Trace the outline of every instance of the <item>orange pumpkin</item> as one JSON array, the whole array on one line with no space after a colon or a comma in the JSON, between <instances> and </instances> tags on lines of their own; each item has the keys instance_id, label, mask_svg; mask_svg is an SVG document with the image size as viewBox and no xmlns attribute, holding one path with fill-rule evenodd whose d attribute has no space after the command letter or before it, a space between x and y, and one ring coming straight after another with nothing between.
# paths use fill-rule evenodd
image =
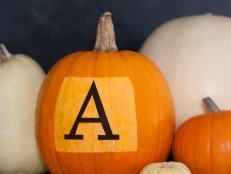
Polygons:
<instances>
[{"instance_id":1,"label":"orange pumpkin","mask_svg":"<svg viewBox=\"0 0 231 174\"><path fill-rule=\"evenodd\" d=\"M49 72L45 80L41 90L37 108L37 120L36 124L37 134L37 139L44 161L51 172L57 174L74 174L78 173L101 174L138 174L143 167L151 162L158 161L164 161L168 156L171 146L174 130L174 122L173 105L168 86L163 76L159 70L149 59L142 55L131 51L122 51L118 52L115 43L114 32L110 13L105 13L100 19L97 32L96 43L94 51L79 52L68 55L56 63Z\"/></svg>"},{"instance_id":2,"label":"orange pumpkin","mask_svg":"<svg viewBox=\"0 0 231 174\"><path fill-rule=\"evenodd\" d=\"M231 120L231 111L220 111L216 105L210 98L206 98L204 101L208 107L210 113L197 116L191 118L182 124L176 133L173 143L173 155L175 160L183 163L187 165L193 174L230 174L231 158Z\"/></svg>"}]
</instances>

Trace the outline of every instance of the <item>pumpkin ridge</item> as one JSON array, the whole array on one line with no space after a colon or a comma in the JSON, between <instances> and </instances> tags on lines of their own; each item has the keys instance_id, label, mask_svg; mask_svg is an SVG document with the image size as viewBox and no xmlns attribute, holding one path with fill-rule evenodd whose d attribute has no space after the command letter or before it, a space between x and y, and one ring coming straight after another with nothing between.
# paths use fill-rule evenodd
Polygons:
<instances>
[{"instance_id":1,"label":"pumpkin ridge","mask_svg":"<svg viewBox=\"0 0 231 174\"><path fill-rule=\"evenodd\" d=\"M126 61L123 61L127 59L127 57L122 54L124 51L120 51L118 55L118 57L121 61L125 67L126 71L128 72L129 76L129 78L132 82L133 90L134 88L134 79L129 75L132 74L131 72L132 72L130 67L128 66ZM136 108L135 106L136 111L134 112L137 112L137 104L136 100L137 100L136 94L136 90L134 90L134 94L135 102ZM138 159L137 156L138 158L138 153L136 153L136 155L133 159L133 160L137 160ZM134 170L130 173L135 173L134 171L138 170L135 168L132 169ZM137 135L139 132L139 126L137 126ZM138 135L137 140L139 143L139 137ZM139 145L137 150L138 151L139 149ZM138 121L138 118L137 119Z\"/></svg>"},{"instance_id":2,"label":"pumpkin ridge","mask_svg":"<svg viewBox=\"0 0 231 174\"><path fill-rule=\"evenodd\" d=\"M81 66L84 67L89 72L87 68L89 66L89 62L93 63L90 65L94 68L88 68L91 69L95 69L94 66L95 62L95 58L94 60L93 58L94 62L92 62L91 58L94 57L93 52L89 51L87 52L82 52L74 57L69 57L74 60L72 62L71 64L68 69L68 70L65 75L65 77L69 76L69 77L77 75L77 76L82 77L86 77L85 73L87 72L85 71L81 71L79 66L78 65L80 62L85 61L83 65ZM76 74L73 74L74 68L78 69L78 71L76 72L74 72ZM91 71L90 74L86 75L90 77L94 72ZM89 59L91 60L88 60Z\"/></svg>"},{"instance_id":3,"label":"pumpkin ridge","mask_svg":"<svg viewBox=\"0 0 231 174\"><path fill-rule=\"evenodd\" d=\"M195 165L196 173L199 173L197 172L198 170L198 161L196 160L197 158L195 157L199 154L195 153L195 148L196 150L197 146L195 143L197 135L197 133L201 131L199 128L199 124L196 122L199 120L195 119L194 122L194 126L193 126L195 129L193 136L193 149L192 147L193 151L193 153L192 151L193 156L192 160L194 167Z\"/></svg>"},{"instance_id":4,"label":"pumpkin ridge","mask_svg":"<svg viewBox=\"0 0 231 174\"><path fill-rule=\"evenodd\" d=\"M209 155L209 159L210 167L209 168L210 172L214 171L212 169L213 162L212 155L213 157L212 152L212 147L213 149L212 144L211 140L212 142L211 132L214 132L212 131L213 127L213 118L212 117L208 117L210 118L209 121L210 126L209 131L210 131L209 134L209 151L210 149Z\"/></svg>"},{"instance_id":5,"label":"pumpkin ridge","mask_svg":"<svg viewBox=\"0 0 231 174\"><path fill-rule=\"evenodd\" d=\"M107 53L106 61L107 67L106 65L107 69L107 74L110 74L109 69L108 67L112 67L109 65L109 57L107 56L109 56ZM113 171L113 166L112 168L113 164L113 161L112 163L111 161L110 166L108 166L110 169L110 171L108 172L112 173ZM111 94L111 89L112 88L108 87L109 91L109 98L110 96L109 100L112 101ZM109 158L112 160L113 158L111 153ZM110 108L112 108L112 103L110 103ZM109 81L109 79L107 80ZM108 83L109 86L109 82Z\"/></svg>"},{"instance_id":6,"label":"pumpkin ridge","mask_svg":"<svg viewBox=\"0 0 231 174\"><path fill-rule=\"evenodd\" d=\"M148 61L149 59L142 55L136 55L138 54L132 51L121 51L120 54L125 58L129 58L125 56L123 55L126 54L130 54L131 56L129 57L130 60L136 62L140 62L135 64L139 64L140 66L139 68L146 72L148 78L153 80L152 81L156 84L157 84L156 79L150 74L158 74L162 76L163 78L163 76L159 70L157 66L153 66L154 68L154 70L152 71L150 71L150 66L148 66L146 65L152 61ZM159 145L154 145L158 148L163 147L159 144L162 142L158 141L155 141L157 139L153 139L154 141L154 143L152 144L157 144ZM164 158L166 158L169 153L171 149L172 148L169 148L167 153L166 151L163 159L162 159L160 160L164 160ZM156 96L153 97L156 99L158 95L157 96L158 92L155 92L151 94ZM162 152L157 151L156 153L157 153L156 157L160 156L160 154L158 154ZM160 115L162 115L163 114L158 114L158 119L160 123ZM158 124L158 130L163 130L161 129L160 128L160 124ZM158 140L160 139L161 135L158 135ZM158 111L157 113L160 113L159 107L158 109L157 107ZM153 86L157 86L155 85L153 84ZM153 159L154 161L157 159ZM159 98L158 101L160 100ZM172 138L173 140L173 135ZM169 117L168 119L170 119ZM155 89L156 91L156 88ZM169 90L168 91L169 93ZM163 152L162 153L163 155Z\"/></svg>"},{"instance_id":7,"label":"pumpkin ridge","mask_svg":"<svg viewBox=\"0 0 231 174\"><path fill-rule=\"evenodd\" d=\"M62 59L58 62L57 63L51 70L50 74L49 72L46 79L50 79L49 78L53 79L52 77L57 73L52 70L56 69L61 66L61 62L65 59L67 59L67 57L66 57ZM57 171L57 170L61 172L60 174L61 174L65 173L60 166L61 166L59 160L58 155L57 153L59 152L54 151L56 152L53 152L55 159L52 161L56 161L57 163L56 167L58 167L58 169L56 169L56 173ZM52 105L49 107L55 108L56 103L55 101L57 101L59 91L60 91L61 85L60 83L59 90L58 89L57 91L56 99L54 99L54 101ZM47 115L54 115L55 109L50 109L46 112L48 112ZM69 63L69 66L67 67L71 67L72 63L76 60L75 59L71 59ZM50 138L46 136L44 137L46 138L42 138L47 140L44 141L48 142L49 142ZM63 76L64 78L67 73L69 69L70 68L66 68L66 71ZM49 85L45 87L48 88L50 88L48 87L52 84L50 82ZM49 129L47 126L46 131L49 131ZM51 125L53 128L50 129L54 130L54 127ZM54 144L51 146L55 146L55 143L52 143ZM49 161L48 163L50 164L50 160L47 161ZM39 137L41 136L36 136L40 139ZM55 139L51 140L54 142L54 140ZM40 90L44 90L46 89L42 89ZM47 159L45 160L46 162L47 160ZM51 167L50 171L52 169ZM68 58L70 59L69 56ZM42 98L44 97L43 95ZM43 141L45 140L41 140ZM51 172L53 172L52 170ZM40 92L41 94L41 91ZM41 146L41 143L40 144Z\"/></svg>"},{"instance_id":8,"label":"pumpkin ridge","mask_svg":"<svg viewBox=\"0 0 231 174\"><path fill-rule=\"evenodd\" d=\"M72 56L73 61L74 60L70 65L70 67L78 67L79 62L82 62L82 59L85 59L85 64L83 64L83 67L85 67L89 66L89 62L88 59L95 56L93 54L90 50L89 52L81 52L81 54L75 55L77 56L75 57L79 59L74 59ZM81 163L81 155L77 155L80 157L72 157L76 160L74 161L78 161L80 167ZM94 69L95 71L95 64L98 59L92 59L94 60L91 65L91 66L94 67L89 69ZM84 77L85 72L83 71L80 72L78 76L80 77ZM90 163L94 163L95 162L94 157L95 159L95 155L93 154L91 154L91 158L93 162ZM71 68L68 68L68 71L67 71L65 76L66 78L71 71ZM84 174L84 168L80 168L82 174L83 172ZM90 76L94 74L93 70L92 72L91 70L91 75L88 76ZM62 174L66 173L66 172L65 170ZM99 56L99 53L97 53L97 56ZM96 166L94 165L93 165L94 167ZM72 74L71 76L73 76ZM96 172L96 169L95 170Z\"/></svg>"},{"instance_id":9,"label":"pumpkin ridge","mask_svg":"<svg viewBox=\"0 0 231 174\"><path fill-rule=\"evenodd\" d=\"M227 127L225 123L227 122L225 121L227 117L229 120L230 118L226 116L226 117L223 118L224 131L225 133L224 132L225 138L226 140L226 138L229 139L226 137L230 137L226 135L228 134L226 133L230 132ZM228 143L224 143L225 149L228 149ZM228 130L228 131L227 132L227 130Z\"/></svg>"},{"instance_id":10,"label":"pumpkin ridge","mask_svg":"<svg viewBox=\"0 0 231 174\"><path fill-rule=\"evenodd\" d=\"M148 69L150 68L146 66L146 63L145 63L139 59L135 59L140 62L140 63L147 72L148 70L148 73L147 73L151 78L152 79L154 80L152 81L156 83L154 78L151 74L153 73ZM158 95L156 95L158 92L156 88L154 88L155 92L155 96L154 99L155 97L158 103L159 103L159 100ZM157 149L161 148L160 147L160 141L157 141ZM162 125L158 124L158 130L161 130L161 126ZM162 114L158 114L158 123L160 120L160 115ZM158 107L157 108L157 113L160 113L160 111ZM157 138L159 140L161 136L160 133ZM155 141L154 138L153 141ZM159 156L159 155L160 154L156 155ZM159 153L161 152L156 152Z\"/></svg>"},{"instance_id":11,"label":"pumpkin ridge","mask_svg":"<svg viewBox=\"0 0 231 174\"><path fill-rule=\"evenodd\" d=\"M140 60L142 59L137 59L144 68L144 69L148 71L148 73L153 80L153 82L157 83L154 77L150 75L153 74L153 70L152 72L149 66L146 66L148 65L146 64L151 62L146 62L150 60L148 59L142 55L143 56L139 56L142 57L143 60L145 60L145 62L143 61ZM155 71L158 71L158 75L159 74L164 78L165 78L160 70L156 64L155 67ZM161 146L161 141L158 141L158 145L157 148L158 150ZM171 149L170 147L167 153L166 151L165 157L166 155L165 159L169 153L170 153ZM164 125L158 124L158 129L161 130L163 130L160 128ZM159 95L155 95L157 99L158 104L160 100L161 99L157 96ZM160 108L158 106L157 108L157 113L161 113L163 112L160 112ZM158 92L157 88L155 88L155 94L159 94L159 90ZM160 123L160 115L161 115L163 114L158 114L158 119ZM162 139L160 137L162 136L159 134L158 137L159 135L158 139ZM135 54L135 52L130 52L133 54ZM170 92L168 88L169 93L170 95ZM173 141L173 137L172 135L172 139ZM160 153L159 150L158 153ZM168 119L170 119L169 117ZM158 154L157 156L159 156ZM163 158L162 160L164 160Z\"/></svg>"},{"instance_id":12,"label":"pumpkin ridge","mask_svg":"<svg viewBox=\"0 0 231 174\"><path fill-rule=\"evenodd\" d=\"M121 61L125 68L125 70L129 73L127 74L131 74L130 68L128 68L128 66L126 62L124 61L126 58L127 57L122 54L123 51L119 51L121 52L117 52L119 53L118 56L118 57ZM131 76L128 77L132 80Z\"/></svg>"},{"instance_id":13,"label":"pumpkin ridge","mask_svg":"<svg viewBox=\"0 0 231 174\"><path fill-rule=\"evenodd\" d=\"M182 154L182 139L184 138L185 130L184 132L185 126L183 126L179 128L181 133L177 136L177 139L180 139L178 140L180 143L178 148L178 146L173 144L173 151L173 156L175 156L174 151L176 151L175 154L177 151L177 154ZM179 157L175 160L179 161L183 161L182 158L182 156L180 155L176 155ZM177 149L178 150L174 150L176 147Z\"/></svg>"},{"instance_id":14,"label":"pumpkin ridge","mask_svg":"<svg viewBox=\"0 0 231 174\"><path fill-rule=\"evenodd\" d=\"M73 65L73 62L74 64L77 60L73 58L70 59L73 59L69 65L66 72L65 72L63 77L65 78L69 72L70 71L70 67L74 66ZM58 151L55 151L56 160L59 165L59 166L63 166L61 165L62 163L60 160L62 159L57 157L60 155L58 155ZM59 89L56 96L58 98L56 99L54 100L56 101L54 105L56 106L57 104L58 99L61 87L64 79L63 79L59 87ZM85 54L87 54L83 52L79 52L79 54L75 55L79 59L80 56ZM59 174L64 174L65 172L62 167L59 167L61 171L61 173ZM54 116L55 112L55 108L57 107L54 107L53 114ZM81 161L77 160L79 163L80 165L80 162ZM53 131L54 129L54 124L53 126ZM54 145L55 147L55 143L54 141ZM82 171L82 168L81 169Z\"/></svg>"},{"instance_id":15,"label":"pumpkin ridge","mask_svg":"<svg viewBox=\"0 0 231 174\"><path fill-rule=\"evenodd\" d=\"M226 124L224 124L224 120L226 116L222 117L217 117L217 119L221 119L222 125L221 127L222 133L221 132L222 137L221 138L223 139L221 140L226 139L225 130L224 126L222 126ZM226 146L226 142L225 144L223 140L222 142L222 146L226 147L224 148L227 149ZM219 153L220 153L220 152L219 151ZM226 170L226 169L225 168L225 170Z\"/></svg>"}]
</instances>

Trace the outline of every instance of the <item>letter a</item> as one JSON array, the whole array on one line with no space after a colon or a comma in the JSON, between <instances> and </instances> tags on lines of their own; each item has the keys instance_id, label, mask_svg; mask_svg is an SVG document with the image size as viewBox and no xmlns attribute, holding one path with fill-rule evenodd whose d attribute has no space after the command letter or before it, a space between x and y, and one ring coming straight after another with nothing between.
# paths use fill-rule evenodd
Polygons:
<instances>
[{"instance_id":1,"label":"letter a","mask_svg":"<svg viewBox=\"0 0 231 174\"><path fill-rule=\"evenodd\" d=\"M93 82L86 97L80 110L77 117L69 134L65 134L64 137L64 139L74 139L81 140L83 139L83 135L76 135L79 123L101 123L105 133L105 135L98 135L98 140L119 140L119 135L117 134L113 134L108 121L104 108L97 89L94 80ZM92 95L96 106L99 117L97 118L84 118L82 117L85 110L91 98Z\"/></svg>"}]
</instances>

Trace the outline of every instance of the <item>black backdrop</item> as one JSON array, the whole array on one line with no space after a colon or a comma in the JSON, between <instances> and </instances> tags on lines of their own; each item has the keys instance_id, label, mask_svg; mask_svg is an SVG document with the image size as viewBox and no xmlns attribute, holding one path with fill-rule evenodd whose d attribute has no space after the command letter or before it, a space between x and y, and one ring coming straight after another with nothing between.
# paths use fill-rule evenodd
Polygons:
<instances>
[{"instance_id":1,"label":"black backdrop","mask_svg":"<svg viewBox=\"0 0 231 174\"><path fill-rule=\"evenodd\" d=\"M41 66L47 72L58 59L72 52L83 50L92 50L94 45L96 29L99 16L106 11L110 11L113 15L113 19L117 41L117 45L120 50L126 49L138 51L143 42L153 30L161 24L167 21L178 17L199 14L211 13L219 15L231 16L231 0L129 0L41 0L0 0L0 42L5 44L10 52L15 53L24 53L34 58Z\"/></svg>"},{"instance_id":2,"label":"black backdrop","mask_svg":"<svg viewBox=\"0 0 231 174\"><path fill-rule=\"evenodd\" d=\"M91 50L94 45L97 22L100 15L106 11L112 12L116 35L119 50L126 49L137 51L147 36L159 25L171 19L183 16L198 14L211 13L221 15L231 16L231 1L227 0L129 0L41 0L0 0L0 42L4 43L12 53L24 53L34 58L41 66L47 72L58 59L72 52L83 50Z\"/></svg>"}]
</instances>

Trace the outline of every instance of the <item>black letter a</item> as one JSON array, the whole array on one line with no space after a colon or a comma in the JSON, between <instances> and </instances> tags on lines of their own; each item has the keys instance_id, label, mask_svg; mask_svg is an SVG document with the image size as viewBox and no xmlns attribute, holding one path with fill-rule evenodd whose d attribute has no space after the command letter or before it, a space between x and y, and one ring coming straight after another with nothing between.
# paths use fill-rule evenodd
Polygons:
<instances>
[{"instance_id":1,"label":"black letter a","mask_svg":"<svg viewBox=\"0 0 231 174\"><path fill-rule=\"evenodd\" d=\"M115 134L113 134L108 121L107 118L106 114L103 107L99 94L94 81L93 82L87 95L80 110L72 128L69 134L65 134L64 137L64 139L77 139L81 140L83 139L83 135L78 135L75 134L77 130L78 126L80 122L85 123L101 123L103 127L105 134L106 135L98 135L98 140L117 140L119 139L119 135ZM99 117L100 118L82 118L82 116L90 100L90 99L92 95L96 106Z\"/></svg>"}]
</instances>

